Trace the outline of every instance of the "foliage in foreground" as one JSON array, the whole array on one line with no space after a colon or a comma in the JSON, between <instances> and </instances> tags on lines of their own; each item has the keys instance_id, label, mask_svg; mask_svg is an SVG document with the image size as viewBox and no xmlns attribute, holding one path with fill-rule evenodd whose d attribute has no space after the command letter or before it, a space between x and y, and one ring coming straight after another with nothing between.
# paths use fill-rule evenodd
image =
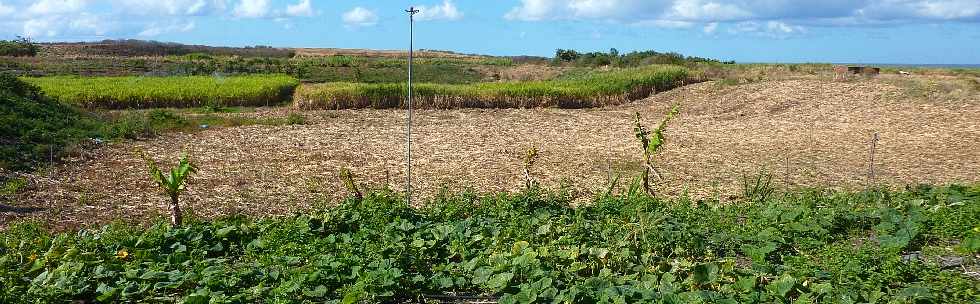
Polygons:
<instances>
[{"instance_id":1,"label":"foliage in foreground","mask_svg":"<svg viewBox=\"0 0 980 304\"><path fill-rule=\"evenodd\" d=\"M423 209L413 209L389 192L378 192L311 215L259 220L235 218L171 228L162 222L147 229L118 225L92 230L52 235L32 225L18 225L3 233L0 243L0 303L86 301L217 303L289 302L368 303L420 300L428 295L485 295L500 298L500 303L828 303L977 303L980 284L957 267L944 269L936 259L949 256L965 256L967 267L976 267L980 220L980 187L923 187L900 193L836 193L815 191L792 193L765 201L723 205L710 202L664 201L646 196L635 185L629 194L601 197L591 204L571 209L568 195L534 189L520 194L479 197L474 195L442 196Z\"/></svg>"},{"instance_id":2,"label":"foliage in foreground","mask_svg":"<svg viewBox=\"0 0 980 304\"><path fill-rule=\"evenodd\" d=\"M295 78L283 75L253 75L249 76L215 77L207 76L169 77L81 77L65 76L30 78L23 79L40 87L45 94L65 103L77 105L84 108L122 109L173 107L199 107L212 105L223 106L265 106L279 104L289 99L298 82Z\"/></svg>"},{"instance_id":3,"label":"foliage in foreground","mask_svg":"<svg viewBox=\"0 0 980 304\"><path fill-rule=\"evenodd\" d=\"M685 81L689 73L687 69L675 66L649 66L642 68L623 69L609 72L599 72L577 77L545 81L503 82L458 85L422 83L413 86L413 105L422 108L534 108L538 107L589 108L620 104L646 97L655 92L671 89ZM405 84L326 83L299 87L294 98L297 106L306 109L392 108L404 107L407 96L407 88Z\"/></svg>"}]
</instances>

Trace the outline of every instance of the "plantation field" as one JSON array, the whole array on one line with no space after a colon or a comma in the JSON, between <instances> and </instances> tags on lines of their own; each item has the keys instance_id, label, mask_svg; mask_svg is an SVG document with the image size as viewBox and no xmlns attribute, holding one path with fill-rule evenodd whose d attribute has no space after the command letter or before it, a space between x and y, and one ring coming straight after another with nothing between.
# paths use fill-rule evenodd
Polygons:
<instances>
[{"instance_id":1,"label":"plantation field","mask_svg":"<svg viewBox=\"0 0 980 304\"><path fill-rule=\"evenodd\" d=\"M65 103L92 109L133 109L171 107L234 106L268 106L287 102L298 83L296 79L282 75L254 75L249 76L214 77L208 76L166 77L79 77L67 76L28 78L24 80L39 87L45 95Z\"/></svg>"},{"instance_id":2,"label":"plantation field","mask_svg":"<svg viewBox=\"0 0 980 304\"><path fill-rule=\"evenodd\" d=\"M649 96L652 92L665 91L680 85L686 81L690 73L687 69L675 66L650 66L641 68L622 69L610 72L599 72L547 81L502 82L461 85L435 84L419 84L414 87L413 103L416 107L445 109L462 108L535 108L548 107L571 108L589 108L621 104ZM402 84L327 83L300 87L294 98L296 106L303 109L313 109L404 108L407 97L407 86Z\"/></svg>"},{"instance_id":3,"label":"plantation field","mask_svg":"<svg viewBox=\"0 0 980 304\"><path fill-rule=\"evenodd\" d=\"M806 191L755 196L731 205L713 201L671 200L652 198L634 190L615 196L600 196L574 209L571 193L535 190L482 197L470 194L440 196L417 210L391 192L380 192L301 215L261 220L234 217L171 228L162 223L146 227L119 224L75 233L51 234L32 225L16 225L0 235L0 301L7 303L62 302L272 303L287 302L368 303L490 303L976 303L980 296L980 269L976 253L980 251L980 187L949 187L918 187L902 192L859 192Z\"/></svg>"},{"instance_id":4,"label":"plantation field","mask_svg":"<svg viewBox=\"0 0 980 304\"><path fill-rule=\"evenodd\" d=\"M889 78L835 82L819 77L765 81L738 85L710 82L690 85L626 105L593 109L505 109L421 110L415 115L414 186L420 197L432 197L445 187L454 191L469 188L482 192L514 191L523 186L522 158L528 148L537 147L539 156L531 171L532 177L549 188L565 184L584 196L603 192L618 174L620 191L641 169L641 151L632 131L633 113L639 112L645 125L654 125L675 102L682 110L666 130L667 143L659 159L666 179L656 187L662 195L718 199L726 203L742 192L743 175L750 178L763 170L773 176L773 185L784 190L808 187L862 190L868 183L870 140L875 132L880 133L875 160L876 181L891 187L922 183L936 184L980 182L980 129L975 118L980 116L980 103L965 82L961 86L943 79ZM286 215L309 208L318 199L336 200L344 195L336 173L342 168L351 168L358 181L373 187L404 188L404 111L393 110L304 111L307 121L305 125L247 126L165 135L137 142L114 144L33 177L26 190L12 198L15 207L40 208L35 212L2 214L4 221L21 218L43 218L57 226L78 227L123 218L141 222L165 213L164 200L146 177L144 162L132 152L137 147L161 161L173 161L185 150L200 166L200 173L194 178L183 201L199 215L208 218L225 214ZM276 108L223 115L257 118L286 116L293 109Z\"/></svg>"}]
</instances>

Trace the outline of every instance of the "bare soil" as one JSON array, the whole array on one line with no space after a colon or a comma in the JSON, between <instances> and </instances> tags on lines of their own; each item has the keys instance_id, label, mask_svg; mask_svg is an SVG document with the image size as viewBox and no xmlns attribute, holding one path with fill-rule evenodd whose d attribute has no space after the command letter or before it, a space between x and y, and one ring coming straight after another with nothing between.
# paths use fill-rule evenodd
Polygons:
<instances>
[{"instance_id":1,"label":"bare soil","mask_svg":"<svg viewBox=\"0 0 980 304\"><path fill-rule=\"evenodd\" d=\"M662 194L716 197L726 202L740 193L743 175L751 176L763 170L772 173L778 188L812 187L857 190L868 185L870 140L877 131L880 139L875 160L876 180L893 188L916 183L980 183L980 95L919 94L899 85L903 82L884 78L836 83L824 78L774 80L733 86L712 82L690 85L623 106L598 109L423 110L415 113L412 180L419 202L445 188L456 192L466 187L482 192L519 190L523 184L521 157L530 146L539 148L539 158L531 172L546 188L569 184L585 198L603 189L613 175L622 174L621 188L640 171L641 151L631 129L634 112L640 113L646 125L653 127L674 102L682 105L681 113L668 128L666 149L659 158L666 180L657 185ZM16 219L35 218L57 227L87 226L112 221L145 222L166 211L166 198L152 186L135 148L170 166L185 150L201 168L190 182L183 201L196 216L211 217L237 213L267 216L287 215L309 209L319 202L330 204L346 194L336 175L341 168L351 168L358 181L373 187L404 188L405 112L397 110L306 111L310 124L294 126L249 126L167 135L144 141L116 143L30 178L29 188L10 201L9 207L23 212L0 210L0 227ZM280 108L236 115L285 115L290 109Z\"/></svg>"}]
</instances>

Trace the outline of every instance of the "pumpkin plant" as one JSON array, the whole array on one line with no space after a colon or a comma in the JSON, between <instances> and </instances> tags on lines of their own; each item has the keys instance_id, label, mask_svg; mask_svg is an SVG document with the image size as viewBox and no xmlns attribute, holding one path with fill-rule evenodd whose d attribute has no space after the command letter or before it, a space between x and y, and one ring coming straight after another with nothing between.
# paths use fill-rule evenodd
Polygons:
<instances>
[{"instance_id":1,"label":"pumpkin plant","mask_svg":"<svg viewBox=\"0 0 980 304\"><path fill-rule=\"evenodd\" d=\"M651 173L659 180L663 179L662 175L655 165L655 158L658 153L665 142L665 137L663 133L667 127L667 123L679 112L679 105L674 105L669 113L663 119L656 129L651 131L646 129L641 123L641 117L638 111L635 115L634 128L635 136L641 144L643 151L644 167L644 171L641 176L643 186L647 193L652 195L654 192L650 184L650 177Z\"/></svg>"},{"instance_id":2,"label":"pumpkin plant","mask_svg":"<svg viewBox=\"0 0 980 304\"><path fill-rule=\"evenodd\" d=\"M197 167L190 162L186 153L182 155L177 166L172 168L167 175L161 170L156 162L145 155L141 153L142 158L146 161L151 179L169 196L170 200L169 209L171 217L171 225L174 227L180 226L182 222L182 215L179 203L179 196L185 189L186 182L192 173L196 173Z\"/></svg>"}]
</instances>

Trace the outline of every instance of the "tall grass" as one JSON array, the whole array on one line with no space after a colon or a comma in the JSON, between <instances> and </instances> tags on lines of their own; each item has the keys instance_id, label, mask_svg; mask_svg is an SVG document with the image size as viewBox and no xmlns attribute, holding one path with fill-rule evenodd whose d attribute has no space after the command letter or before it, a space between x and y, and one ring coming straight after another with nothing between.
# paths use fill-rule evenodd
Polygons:
<instances>
[{"instance_id":1,"label":"tall grass","mask_svg":"<svg viewBox=\"0 0 980 304\"><path fill-rule=\"evenodd\" d=\"M24 80L40 87L45 94L62 102L88 108L119 109L173 107L197 107L209 105L228 106L257 106L277 104L288 100L298 81L291 77L283 75L253 75L249 76L216 77L206 76L171 77L86 77L64 76L32 78L24 78Z\"/></svg>"},{"instance_id":2,"label":"tall grass","mask_svg":"<svg viewBox=\"0 0 980 304\"><path fill-rule=\"evenodd\" d=\"M420 108L530 108L541 107L586 108L620 104L646 97L655 92L673 88L684 81L690 72L685 68L670 66L651 66L590 74L545 81L484 83L460 85L421 83L414 86L414 104ZM405 84L326 83L299 87L294 99L297 106L306 109L394 108L404 107L408 90Z\"/></svg>"}]
</instances>

